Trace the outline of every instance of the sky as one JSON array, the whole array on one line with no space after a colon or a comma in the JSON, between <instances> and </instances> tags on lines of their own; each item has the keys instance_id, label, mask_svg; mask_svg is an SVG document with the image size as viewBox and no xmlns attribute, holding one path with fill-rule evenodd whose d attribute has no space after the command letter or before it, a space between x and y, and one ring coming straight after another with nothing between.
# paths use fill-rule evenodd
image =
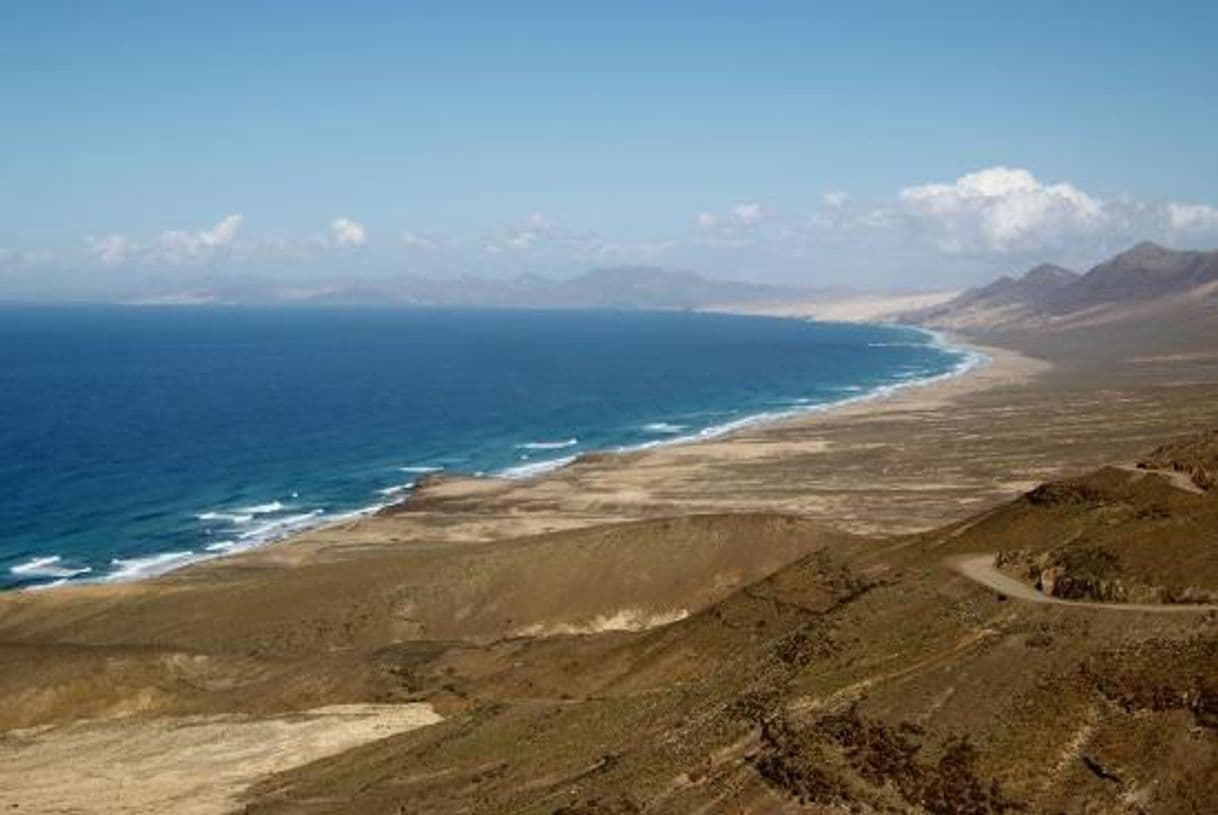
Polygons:
<instances>
[{"instance_id":1,"label":"sky","mask_svg":"<svg viewBox=\"0 0 1218 815\"><path fill-rule=\"evenodd\" d=\"M406 275L507 277L528 272L563 277L599 266L647 264L698 271L713 277L802 285L921 290L971 285L1048 260L1081 269L1143 238L1182 248L1218 248L1218 4L1211 2L666 2L442 3L306 2L66 2L0 3L0 298L100 298L205 286L209 280L250 276L296 286Z\"/></svg>"}]
</instances>

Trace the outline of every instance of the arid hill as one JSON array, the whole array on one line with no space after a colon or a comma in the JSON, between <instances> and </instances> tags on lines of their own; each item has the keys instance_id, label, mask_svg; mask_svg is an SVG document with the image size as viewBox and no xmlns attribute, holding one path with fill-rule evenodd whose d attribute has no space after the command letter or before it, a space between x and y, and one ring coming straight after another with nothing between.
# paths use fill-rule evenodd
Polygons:
<instances>
[{"instance_id":1,"label":"arid hill","mask_svg":"<svg viewBox=\"0 0 1218 815\"><path fill-rule=\"evenodd\" d=\"M1004 277L986 286L970 290L942 305L901 315L900 319L936 327L970 331L987 331L1070 326L1085 321L1128 318L1144 308L1184 301L1215 298L1218 284L1218 252L1176 251L1145 241L1080 275L1053 265L1040 265L1018 279Z\"/></svg>"},{"instance_id":2,"label":"arid hill","mask_svg":"<svg viewBox=\"0 0 1218 815\"><path fill-rule=\"evenodd\" d=\"M420 690L444 682L482 713L399 737L279 777L257 789L249 800L251 812L462 812L602 813L732 811L779 812L1121 812L1198 813L1208 811L1218 776L1218 612L1201 610L1182 614L1038 604L1011 599L952 575L944 564L961 552L1051 553L1082 554L1080 570L1102 561L1117 569L1105 578L1132 587L1175 586L1177 594L1138 593L1136 600L1169 602L1218 593L1218 542L1177 533L1215 527L1216 495L1199 493L1156 474L1109 468L1088 476L1043 486L992 512L933 533L851 547L828 546L677 623L640 633L505 642L480 651L451 651L413 673ZM1123 600L1085 587L1070 597Z\"/></svg>"}]
</instances>

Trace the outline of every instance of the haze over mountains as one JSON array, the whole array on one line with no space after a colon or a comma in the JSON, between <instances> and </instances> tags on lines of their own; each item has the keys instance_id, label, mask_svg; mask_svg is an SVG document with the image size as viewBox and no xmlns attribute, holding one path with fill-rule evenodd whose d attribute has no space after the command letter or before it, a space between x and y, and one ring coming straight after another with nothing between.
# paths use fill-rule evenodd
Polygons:
<instances>
[{"instance_id":1,"label":"haze over mountains","mask_svg":"<svg viewBox=\"0 0 1218 815\"><path fill-rule=\"evenodd\" d=\"M1218 251L1177 251L1149 242L1142 242L1081 274L1060 267L1046 264L1035 267L1020 278L1003 277L988 285L969 290L942 305L898 315L898 319L943 328L963 330L987 330L1021 328L1047 328L1086 321L1122 319L1177 308L1218 305Z\"/></svg>"},{"instance_id":2,"label":"haze over mountains","mask_svg":"<svg viewBox=\"0 0 1218 815\"><path fill-rule=\"evenodd\" d=\"M451 279L405 276L387 280L288 288L261 281L218 281L204 289L141 298L129 301L140 304L222 303L275 304L461 306L480 307L670 309L698 308L722 304L781 299L809 295L807 289L711 279L691 271L678 271L649 266L625 266L593 269L563 280L529 273L502 279L466 275Z\"/></svg>"}]
</instances>

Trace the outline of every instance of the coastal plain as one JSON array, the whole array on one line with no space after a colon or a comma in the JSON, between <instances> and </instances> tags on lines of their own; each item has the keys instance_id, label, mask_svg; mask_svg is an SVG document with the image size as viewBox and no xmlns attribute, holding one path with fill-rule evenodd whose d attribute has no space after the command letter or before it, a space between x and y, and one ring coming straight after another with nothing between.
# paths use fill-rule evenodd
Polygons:
<instances>
[{"instance_id":1,"label":"coastal plain","mask_svg":"<svg viewBox=\"0 0 1218 815\"><path fill-rule=\"evenodd\" d=\"M0 595L0 807L17 812L685 813L690 812L1212 812L1218 800L1218 491L1212 487L1218 428L1218 305L1211 297L1141 320L1140 313L1043 327L974 327L962 336L991 362L963 376L701 442L582 459L531 481L429 477L403 502L370 516L141 582ZM982 556L1030 591L1046 592L1049 578L1077 603L1039 603L994 589L952 564ZM137 782L104 784L116 765Z\"/></svg>"}]
</instances>

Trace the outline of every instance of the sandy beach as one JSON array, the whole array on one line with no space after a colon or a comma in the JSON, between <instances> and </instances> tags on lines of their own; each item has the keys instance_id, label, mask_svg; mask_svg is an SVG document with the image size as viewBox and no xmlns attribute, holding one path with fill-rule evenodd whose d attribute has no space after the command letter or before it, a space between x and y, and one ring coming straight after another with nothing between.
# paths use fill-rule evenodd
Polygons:
<instances>
[{"instance_id":1,"label":"sandy beach","mask_svg":"<svg viewBox=\"0 0 1218 815\"><path fill-rule=\"evenodd\" d=\"M913 311L945 303L960 293L957 289L931 292L907 293L889 293L885 292L826 294L804 300L784 300L772 302L755 302L723 306L704 310L761 316L807 318L826 321L874 322L886 320L899 313Z\"/></svg>"}]
</instances>

